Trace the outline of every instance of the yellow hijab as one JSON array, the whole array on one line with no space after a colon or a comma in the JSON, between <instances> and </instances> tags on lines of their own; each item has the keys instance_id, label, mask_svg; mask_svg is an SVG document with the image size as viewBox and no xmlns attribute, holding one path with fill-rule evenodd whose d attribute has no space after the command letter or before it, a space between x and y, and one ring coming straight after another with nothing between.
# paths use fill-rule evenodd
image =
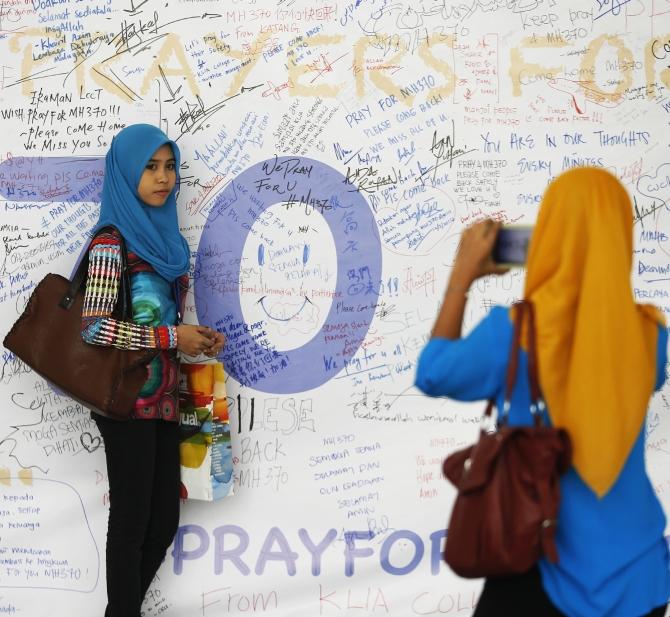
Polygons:
<instances>
[{"instance_id":1,"label":"yellow hijab","mask_svg":"<svg viewBox=\"0 0 670 617\"><path fill-rule=\"evenodd\" d=\"M658 323L664 323L662 314L652 306L635 304L631 286L633 220L631 202L622 184L611 173L595 168L577 168L564 173L552 182L545 192L529 248L525 294L535 305L540 380L553 424L567 429L573 444L573 463L581 478L600 497L607 493L617 478L641 429L655 381Z\"/></svg>"}]
</instances>

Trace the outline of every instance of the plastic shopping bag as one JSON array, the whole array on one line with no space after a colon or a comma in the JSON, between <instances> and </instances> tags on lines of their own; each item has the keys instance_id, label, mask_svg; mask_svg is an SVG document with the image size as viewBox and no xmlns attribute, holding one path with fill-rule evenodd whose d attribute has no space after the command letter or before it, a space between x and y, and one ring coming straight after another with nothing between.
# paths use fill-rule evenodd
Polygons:
<instances>
[{"instance_id":1,"label":"plastic shopping bag","mask_svg":"<svg viewBox=\"0 0 670 617\"><path fill-rule=\"evenodd\" d=\"M181 436L180 451L181 473L181 493L183 498L213 501L233 494L233 468L230 427L225 385L225 374L222 362L213 363L181 364L180 375L180 420Z\"/></svg>"}]
</instances>

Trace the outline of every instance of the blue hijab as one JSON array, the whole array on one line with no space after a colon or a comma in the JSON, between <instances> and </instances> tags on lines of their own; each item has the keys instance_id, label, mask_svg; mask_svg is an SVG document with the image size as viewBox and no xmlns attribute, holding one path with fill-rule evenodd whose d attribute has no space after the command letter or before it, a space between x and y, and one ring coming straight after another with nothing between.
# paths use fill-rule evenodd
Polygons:
<instances>
[{"instance_id":1,"label":"blue hijab","mask_svg":"<svg viewBox=\"0 0 670 617\"><path fill-rule=\"evenodd\" d=\"M133 124L121 130L113 139L105 161L105 171L99 219L94 231L109 225L115 226L125 239L128 249L150 264L157 272L170 282L188 271L190 254L189 246L179 230L175 194L179 181L180 154L176 143L172 141L157 127L147 124ZM145 204L138 195L137 188L146 165L156 151L164 144L171 145L176 163L177 183L162 207L153 207Z\"/></svg>"}]
</instances>

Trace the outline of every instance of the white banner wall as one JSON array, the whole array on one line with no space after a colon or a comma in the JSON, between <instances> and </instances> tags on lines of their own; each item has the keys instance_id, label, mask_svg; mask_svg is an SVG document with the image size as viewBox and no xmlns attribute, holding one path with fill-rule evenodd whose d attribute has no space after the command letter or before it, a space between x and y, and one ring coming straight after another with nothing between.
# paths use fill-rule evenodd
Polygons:
<instances>
[{"instance_id":1,"label":"white banner wall","mask_svg":"<svg viewBox=\"0 0 670 617\"><path fill-rule=\"evenodd\" d=\"M105 152L118 129L135 122L154 123L179 143L182 154L179 217L194 256L186 322L202 322L227 334L224 361L233 441L235 496L215 503L184 502L178 535L145 600L144 616L189 617L257 614L290 617L470 615L482 582L457 579L439 559L454 491L441 476L441 460L475 438L482 406L426 398L413 387L416 361L436 316L462 228L484 216L532 225L546 184L563 170L582 165L604 166L622 179L635 203L634 289L637 300L655 302L670 316L670 4L656 0L411 0L227 0L4 0L0 5L0 238L0 333L3 337L25 306L33 288L48 271L70 275L97 219ZM104 550L108 500L103 444L88 411L55 390L3 349L0 387L0 614L28 617L102 616L105 602ZM670 392L668 385L653 399L648 426L648 465L660 498L669 506ZM475 283L465 313L468 329L494 305L511 303L522 294L523 270Z\"/></svg>"}]
</instances>

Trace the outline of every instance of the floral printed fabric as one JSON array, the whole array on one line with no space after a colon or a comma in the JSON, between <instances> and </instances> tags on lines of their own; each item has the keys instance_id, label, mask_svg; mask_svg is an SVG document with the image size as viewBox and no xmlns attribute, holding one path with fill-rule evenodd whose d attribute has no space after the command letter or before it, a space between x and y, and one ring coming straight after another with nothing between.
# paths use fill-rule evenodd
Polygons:
<instances>
[{"instance_id":1,"label":"floral printed fabric","mask_svg":"<svg viewBox=\"0 0 670 617\"><path fill-rule=\"evenodd\" d=\"M109 345L125 349L157 348L161 350L148 366L148 377L135 404L134 417L145 419L160 419L178 422L178 361L176 353L176 335L177 307L173 285L156 272L150 265L132 252L128 252L127 259L130 277L133 322L117 320L112 315L118 296L120 276L121 248L118 232L114 230L98 234L89 248L89 272L86 289L82 319L82 336L87 343L102 345ZM188 283L188 275L184 275L175 282L182 310Z\"/></svg>"}]
</instances>

